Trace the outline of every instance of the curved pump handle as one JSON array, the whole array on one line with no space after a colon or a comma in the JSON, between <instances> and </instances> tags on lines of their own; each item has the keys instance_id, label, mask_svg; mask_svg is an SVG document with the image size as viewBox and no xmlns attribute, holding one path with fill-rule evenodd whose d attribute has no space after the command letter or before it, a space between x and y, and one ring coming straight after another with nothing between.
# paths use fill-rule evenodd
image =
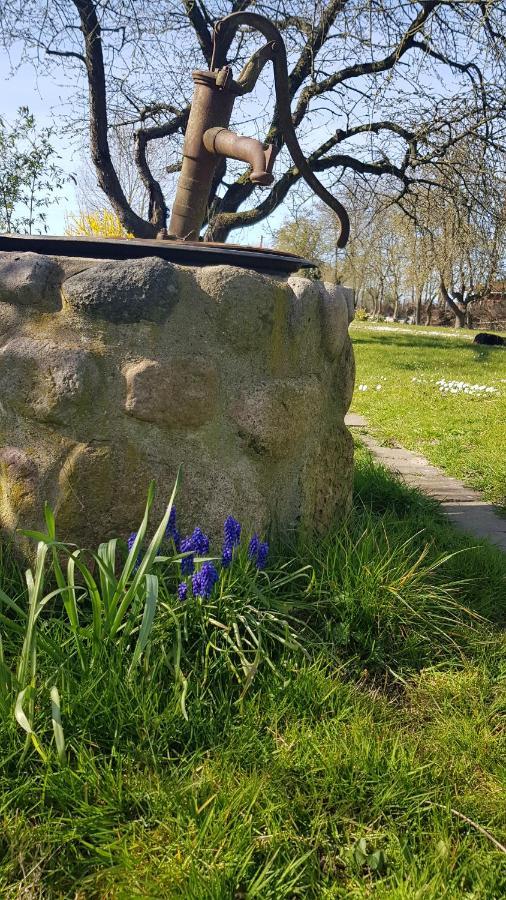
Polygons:
<instances>
[{"instance_id":1,"label":"curved pump handle","mask_svg":"<svg viewBox=\"0 0 506 900\"><path fill-rule=\"evenodd\" d=\"M237 12L229 15L217 22L214 30L211 69L215 69L215 59L221 55L220 37L230 39L230 29L235 32L240 25L248 25L263 34L272 47L277 114L282 135L294 162L302 176L318 197L335 212L340 222L341 229L337 245L344 248L348 241L350 229L349 216L342 204L326 189L312 171L299 145L291 115L291 102L289 92L288 65L285 45L281 34L271 21L260 14L247 12Z\"/></svg>"}]
</instances>

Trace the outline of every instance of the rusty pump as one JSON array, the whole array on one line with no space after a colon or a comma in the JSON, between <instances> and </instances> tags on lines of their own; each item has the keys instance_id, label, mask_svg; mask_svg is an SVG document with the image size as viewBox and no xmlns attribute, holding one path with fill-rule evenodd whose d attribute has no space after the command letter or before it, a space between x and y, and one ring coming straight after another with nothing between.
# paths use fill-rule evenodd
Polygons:
<instances>
[{"instance_id":1,"label":"rusty pump","mask_svg":"<svg viewBox=\"0 0 506 900\"><path fill-rule=\"evenodd\" d=\"M286 49L280 31L267 19L257 13L233 13L218 22L213 35L213 51L210 71L193 71L195 87L183 148L183 161L168 231L159 236L177 240L197 240L205 218L212 185L219 162L225 157L241 160L250 165L249 180L255 184L270 185L273 181L272 169L276 155L285 143L299 172L312 189L337 215L341 226L338 246L345 247L349 236L349 218L343 206L319 181L311 169L299 145L291 114ZM275 129L275 142L266 148L257 140L237 135L228 129L235 98L252 90L264 66L269 60L273 62L276 94ZM221 59L235 32L242 25L247 25L263 34L268 43L253 55L235 82L229 66L218 67L215 62Z\"/></svg>"}]
</instances>

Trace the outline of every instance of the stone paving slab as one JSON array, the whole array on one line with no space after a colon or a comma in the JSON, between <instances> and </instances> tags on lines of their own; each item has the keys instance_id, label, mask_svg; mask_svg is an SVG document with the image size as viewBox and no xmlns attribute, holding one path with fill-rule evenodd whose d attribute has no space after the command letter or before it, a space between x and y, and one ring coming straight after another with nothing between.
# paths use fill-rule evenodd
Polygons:
<instances>
[{"instance_id":1,"label":"stone paving slab","mask_svg":"<svg viewBox=\"0 0 506 900\"><path fill-rule=\"evenodd\" d=\"M442 509L452 524L462 530L473 534L478 537L488 539L506 551L506 519L502 518L495 513L492 506L484 501L463 502L442 502Z\"/></svg>"},{"instance_id":2,"label":"stone paving slab","mask_svg":"<svg viewBox=\"0 0 506 900\"><path fill-rule=\"evenodd\" d=\"M367 428L368 424L366 419L362 416L358 414L352 413L348 413L346 416L346 423L348 427L360 427Z\"/></svg>"},{"instance_id":3,"label":"stone paving slab","mask_svg":"<svg viewBox=\"0 0 506 900\"><path fill-rule=\"evenodd\" d=\"M347 414L345 421L348 427L359 431L361 440L377 460L406 483L440 502L443 512L455 527L480 539L486 539L506 551L506 520L495 512L493 505L483 500L480 494L431 464L422 456L411 452L400 446L390 447L382 446L367 430L368 424L365 418L357 414Z\"/></svg>"}]
</instances>

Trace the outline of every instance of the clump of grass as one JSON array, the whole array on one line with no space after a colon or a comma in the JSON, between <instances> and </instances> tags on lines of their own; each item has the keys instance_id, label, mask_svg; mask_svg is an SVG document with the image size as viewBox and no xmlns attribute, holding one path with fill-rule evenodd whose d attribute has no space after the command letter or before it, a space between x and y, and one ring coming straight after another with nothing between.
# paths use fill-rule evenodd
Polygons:
<instances>
[{"instance_id":1,"label":"clump of grass","mask_svg":"<svg viewBox=\"0 0 506 900\"><path fill-rule=\"evenodd\" d=\"M24 756L32 744L44 762L48 762L48 753L35 729L35 711L39 687L37 682L39 646L45 649L54 666L62 672L75 658L83 672L96 667L97 656L102 658L109 645L123 653L128 650L128 676L139 663L149 641L158 599L158 579L150 570L155 560L168 523L177 486L177 480L172 497L143 557L139 560L139 548L148 528L149 514L154 498L154 484L150 487L144 516L138 532L120 572L116 574L116 539L100 546L96 554L67 546L57 539L54 515L47 505L45 509L46 533L26 531L25 535L38 541L34 569L26 569L27 609L1 590L0 602L11 615L2 617L11 637L22 634L22 641L15 666L7 664L3 648L0 644L0 689L5 703L13 695L15 720L26 734ZM60 694L56 683L49 683L45 678L41 691L49 693L54 741L58 758L63 764L66 759L65 741L61 716ZM61 621L60 610L53 602L61 598L66 617L67 634ZM59 558L63 555L68 557L65 575ZM51 605L52 610L45 622L45 629L41 630L40 624ZM47 591L46 584L53 579L57 589ZM92 572L87 556L95 565L99 574ZM52 565L46 566L49 553ZM57 628L50 628L53 620Z\"/></svg>"},{"instance_id":2,"label":"clump of grass","mask_svg":"<svg viewBox=\"0 0 506 900\"><path fill-rule=\"evenodd\" d=\"M310 642L310 633L300 613L309 609L308 586L311 578L309 566L300 566L296 560L282 561L263 571L257 571L243 546L234 556L234 566L223 571L210 597L189 596L183 603L179 602L169 580L163 583L162 594L164 598L156 632L156 652L164 653L167 647L171 647L183 688L182 709L186 717L184 699L188 686L195 696L202 697L217 690L218 682L228 684L231 697L234 683L239 686L239 703L251 686L260 667L266 664L274 673L276 660L286 649L304 654L306 643Z\"/></svg>"},{"instance_id":3,"label":"clump of grass","mask_svg":"<svg viewBox=\"0 0 506 900\"><path fill-rule=\"evenodd\" d=\"M315 597L322 613L322 628L326 628L328 640L348 654L355 655L360 663L376 671L412 671L424 665L437 654L441 659L463 652L469 630L478 616L462 605L458 598L461 582L449 580L443 571L452 558L452 553L431 553L430 543L420 541L421 535L404 536L403 540L389 537L388 526L365 512L359 518L349 522L348 527L317 546L309 556L315 569Z\"/></svg>"},{"instance_id":4,"label":"clump of grass","mask_svg":"<svg viewBox=\"0 0 506 900\"><path fill-rule=\"evenodd\" d=\"M166 553L163 546L177 485L165 513L143 551L154 493L151 487L143 519L123 563L117 539L101 545L95 554L59 542L52 512L46 508L47 533L30 533L39 542L34 573L26 571L28 610L2 593L1 598L11 615L3 620L10 625L11 659L16 658L16 634L22 641L15 670L5 658L1 659L5 706L12 696L14 718L26 735L24 754L32 745L45 763L54 751L62 764L67 760L66 738L96 739L92 724L99 721L107 743L115 742L106 723L112 707L96 699L100 691L109 697L114 684L114 710L121 695L132 711L145 701L145 689L132 692L130 685L147 679L159 690L153 714L160 716L175 702L187 721L193 708L211 710L224 701L240 706L262 667L267 666L274 676L285 658L303 659L326 647L328 653L354 658L361 667L400 678L433 660L436 646L439 660L464 651L474 615L457 600L458 582L450 583L441 574L453 554L430 555L430 544L420 547L416 536L390 539L385 524L364 511L339 531L308 549L304 564L279 558L266 570L260 570L245 547L234 547L234 565L224 567L205 595L185 590L180 598L179 570L188 554ZM94 717L73 713L73 698L84 691L94 696ZM209 558L191 556L191 565L208 565ZM209 544L199 529L199 539ZM62 716L62 696L66 710Z\"/></svg>"},{"instance_id":5,"label":"clump of grass","mask_svg":"<svg viewBox=\"0 0 506 900\"><path fill-rule=\"evenodd\" d=\"M456 582L458 601L471 610L500 625L506 624L506 570L504 554L485 540L474 540L471 545L469 537L451 526L442 514L439 505L436 501L397 479L381 464L376 463L368 450L357 442L355 449L355 516L363 511L377 521L380 517L392 546L411 538L421 552L425 546L429 546L429 557L431 561L436 559L441 548L445 548L447 559L438 576L442 574L448 583Z\"/></svg>"}]
</instances>

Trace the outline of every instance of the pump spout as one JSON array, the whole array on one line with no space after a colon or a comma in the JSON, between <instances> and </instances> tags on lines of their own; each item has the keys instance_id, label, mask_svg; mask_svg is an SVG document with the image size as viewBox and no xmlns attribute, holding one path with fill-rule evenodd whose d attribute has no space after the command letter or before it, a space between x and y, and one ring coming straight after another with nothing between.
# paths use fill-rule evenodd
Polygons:
<instances>
[{"instance_id":1,"label":"pump spout","mask_svg":"<svg viewBox=\"0 0 506 900\"><path fill-rule=\"evenodd\" d=\"M203 136L203 142L206 150L210 153L242 161L250 165L252 170L248 179L253 183L266 186L272 184L274 179L270 170L273 160L269 160L262 144L256 139L238 135L234 132L224 127L214 127L206 130Z\"/></svg>"}]
</instances>

